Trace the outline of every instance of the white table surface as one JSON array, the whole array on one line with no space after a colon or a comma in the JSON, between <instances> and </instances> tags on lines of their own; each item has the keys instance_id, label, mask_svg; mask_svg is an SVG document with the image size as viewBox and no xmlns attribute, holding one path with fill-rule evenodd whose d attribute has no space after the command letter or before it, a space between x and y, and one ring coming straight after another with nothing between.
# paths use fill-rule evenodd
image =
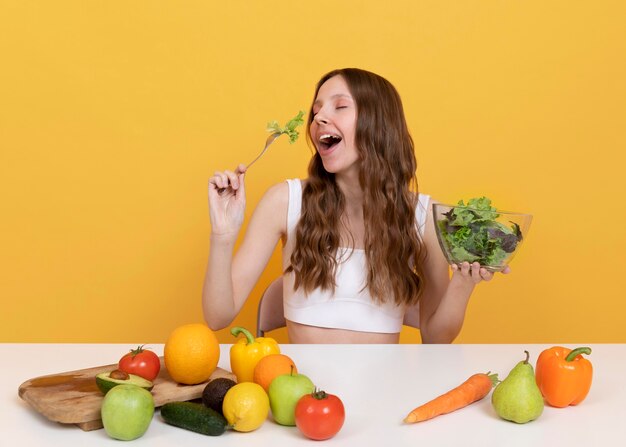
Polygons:
<instances>
[{"instance_id":1,"label":"white table surface","mask_svg":"<svg viewBox=\"0 0 626 447\"><path fill-rule=\"evenodd\" d=\"M546 406L540 419L521 425L502 420L494 413L489 396L463 409L422 423L408 425L401 423L407 413L415 407L458 385L474 373L492 371L504 378L517 362L524 358L524 349L529 350L533 366L542 349L558 344L573 348L580 345L555 343L543 345L298 345L282 344L281 351L292 358L300 371L310 377L317 386L340 397L346 407L346 421L341 431L323 445L360 446L415 446L427 444L433 446L597 446L623 445L626 426L626 344L605 344L589 345L593 351L589 358L594 366L594 380L588 397L580 406L558 409ZM121 445L120 441L108 438L104 430L85 432L73 425L64 425L48 421L17 396L20 383L35 377L117 362L120 356L139 343L123 344L0 344L1 371L0 390L0 444L10 446L78 446ZM296 427L279 426L269 418L258 430L248 433L229 431L219 437L209 437L164 424L157 411L146 434L131 444L138 446L208 445L231 446L311 446L314 442L303 437ZM222 345L219 366L229 370L229 345ZM163 345L149 345L161 356Z\"/></svg>"}]
</instances>

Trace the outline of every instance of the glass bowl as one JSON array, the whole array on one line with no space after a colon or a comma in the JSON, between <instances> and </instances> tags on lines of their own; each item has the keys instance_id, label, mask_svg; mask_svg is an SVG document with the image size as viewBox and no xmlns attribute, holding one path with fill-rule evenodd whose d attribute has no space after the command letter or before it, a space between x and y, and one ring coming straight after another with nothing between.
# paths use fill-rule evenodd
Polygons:
<instances>
[{"instance_id":1,"label":"glass bowl","mask_svg":"<svg viewBox=\"0 0 626 447\"><path fill-rule=\"evenodd\" d=\"M486 199L479 208L465 205L460 200L459 205L433 204L433 214L437 237L441 248L449 264L459 264L466 261L471 263L477 262L489 271L496 272L503 270L510 262L516 253L527 234L533 215L500 211L490 206L490 201Z\"/></svg>"}]
</instances>

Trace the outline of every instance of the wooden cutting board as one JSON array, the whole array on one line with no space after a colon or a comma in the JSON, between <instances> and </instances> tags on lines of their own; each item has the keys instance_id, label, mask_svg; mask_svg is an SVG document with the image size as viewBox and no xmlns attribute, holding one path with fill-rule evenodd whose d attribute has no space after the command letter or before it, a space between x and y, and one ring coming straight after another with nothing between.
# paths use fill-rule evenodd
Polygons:
<instances>
[{"instance_id":1,"label":"wooden cutting board","mask_svg":"<svg viewBox=\"0 0 626 447\"><path fill-rule=\"evenodd\" d=\"M100 411L103 395L97 387L95 380L97 374L117 369L117 364L102 366L33 378L20 385L18 392L19 396L37 411L52 421L68 424L75 424L85 431L98 429L103 427L100 415ZM160 407L166 403L176 401L187 401L200 398L207 383L217 378L224 377L236 381L234 374L218 367L208 381L195 385L184 385L176 383L168 374L161 356L161 370L154 382L152 393L156 407Z\"/></svg>"}]
</instances>

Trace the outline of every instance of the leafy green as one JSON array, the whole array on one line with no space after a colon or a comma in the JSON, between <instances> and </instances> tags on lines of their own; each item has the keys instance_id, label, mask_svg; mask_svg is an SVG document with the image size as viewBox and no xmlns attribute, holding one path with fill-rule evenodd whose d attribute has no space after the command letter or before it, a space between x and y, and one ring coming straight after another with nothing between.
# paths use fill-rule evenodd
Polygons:
<instances>
[{"instance_id":1,"label":"leafy green","mask_svg":"<svg viewBox=\"0 0 626 447\"><path fill-rule=\"evenodd\" d=\"M491 206L491 200L485 197L470 199L466 205L462 200L454 207L442 215L443 219L438 220L439 232L440 236L447 247L450 256L454 262L477 262L485 266L499 266L516 249L517 245L522 239L522 235L519 225L513 222L510 227L496 220L500 215L495 208Z\"/></svg>"},{"instance_id":2,"label":"leafy green","mask_svg":"<svg viewBox=\"0 0 626 447\"><path fill-rule=\"evenodd\" d=\"M268 123L267 127L267 131L272 133L276 133L280 135L284 134L288 135L291 144L295 142L298 139L299 133L296 129L300 125L304 124L304 112L300 111L296 116L286 123L285 127L281 127L279 123L275 120Z\"/></svg>"}]
</instances>

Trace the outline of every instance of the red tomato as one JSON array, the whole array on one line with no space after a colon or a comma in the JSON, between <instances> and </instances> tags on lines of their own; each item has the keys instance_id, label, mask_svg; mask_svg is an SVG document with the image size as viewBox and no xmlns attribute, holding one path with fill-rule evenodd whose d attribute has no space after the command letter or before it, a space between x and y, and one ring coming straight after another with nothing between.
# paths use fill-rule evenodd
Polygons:
<instances>
[{"instance_id":1,"label":"red tomato","mask_svg":"<svg viewBox=\"0 0 626 447\"><path fill-rule=\"evenodd\" d=\"M342 402L337 396L320 391L317 391L311 394L304 395L298 402L295 409L295 419L296 425L305 436L314 440L324 440L333 437L342 428L345 418L345 410Z\"/></svg>"},{"instance_id":2,"label":"red tomato","mask_svg":"<svg viewBox=\"0 0 626 447\"><path fill-rule=\"evenodd\" d=\"M118 369L130 374L138 375L148 380L153 381L157 376L160 370L160 359L153 351L144 349L142 345L137 348L138 349L132 350L121 358L118 365Z\"/></svg>"}]
</instances>

